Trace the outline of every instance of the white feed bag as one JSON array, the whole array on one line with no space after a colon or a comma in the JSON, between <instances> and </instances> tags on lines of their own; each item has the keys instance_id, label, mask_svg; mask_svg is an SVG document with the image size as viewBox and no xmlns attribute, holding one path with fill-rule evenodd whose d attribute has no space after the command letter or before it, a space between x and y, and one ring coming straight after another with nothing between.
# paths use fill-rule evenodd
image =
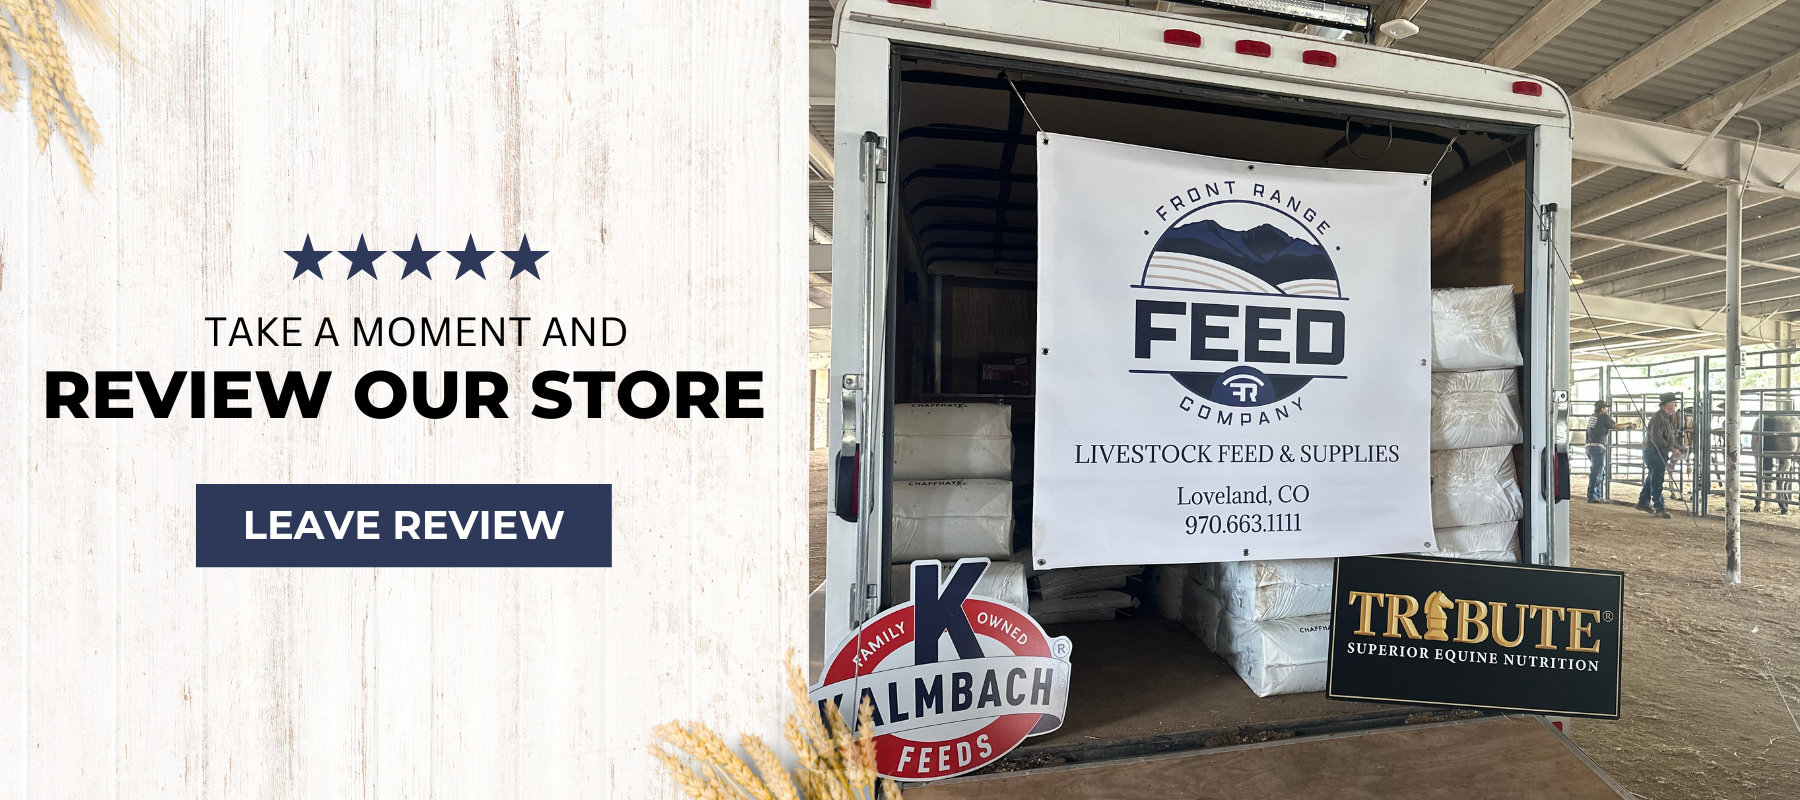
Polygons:
<instances>
[{"instance_id":1,"label":"white feed bag","mask_svg":"<svg viewBox=\"0 0 1800 800\"><path fill-rule=\"evenodd\" d=\"M1191 565L1159 565L1152 568L1152 582L1156 608L1160 616L1166 619L1178 621L1182 619L1182 605L1184 585L1187 583Z\"/></svg>"},{"instance_id":2,"label":"white feed bag","mask_svg":"<svg viewBox=\"0 0 1800 800\"><path fill-rule=\"evenodd\" d=\"M1011 562L993 561L976 582L971 594L995 599L1023 610L1028 610L1028 597L1027 582L1023 565ZM897 603L912 599L911 584L912 573L909 565L896 564L890 567L890 583L892 599ZM942 567L941 578L948 579L952 564L947 562Z\"/></svg>"},{"instance_id":3,"label":"white feed bag","mask_svg":"<svg viewBox=\"0 0 1800 800\"><path fill-rule=\"evenodd\" d=\"M1465 449L1518 444L1523 441L1518 409L1518 392L1516 371L1508 369L1457 373L1447 372L1432 374L1431 450Z\"/></svg>"},{"instance_id":4,"label":"white feed bag","mask_svg":"<svg viewBox=\"0 0 1800 800\"><path fill-rule=\"evenodd\" d=\"M1481 525L1435 529L1436 551L1420 554L1454 559L1518 563L1520 559L1520 551L1517 533L1517 522L1510 521Z\"/></svg>"},{"instance_id":5,"label":"white feed bag","mask_svg":"<svg viewBox=\"0 0 1800 800\"><path fill-rule=\"evenodd\" d=\"M896 482L893 487L893 534L892 563L909 563L916 560L935 558L947 562L966 557L987 557L1002 561L1010 555L1013 527L1011 482L1002 480L941 480Z\"/></svg>"},{"instance_id":6,"label":"white feed bag","mask_svg":"<svg viewBox=\"0 0 1800 800\"><path fill-rule=\"evenodd\" d=\"M1282 694L1324 691L1327 680L1327 659L1330 646L1330 614L1260 621L1247 621L1228 614L1224 618L1216 651L1228 661L1255 694L1260 697Z\"/></svg>"},{"instance_id":7,"label":"white feed bag","mask_svg":"<svg viewBox=\"0 0 1800 800\"><path fill-rule=\"evenodd\" d=\"M1432 356L1431 368L1435 371L1488 370L1522 366L1523 362L1518 340L1512 286L1434 289L1431 294Z\"/></svg>"},{"instance_id":8,"label":"white feed bag","mask_svg":"<svg viewBox=\"0 0 1800 800\"><path fill-rule=\"evenodd\" d=\"M1130 577L1140 574L1145 569L1141 566L1102 566L1094 567L1052 570L1038 573L1035 582L1039 596L1047 600L1072 594L1103 589L1115 589L1125 586Z\"/></svg>"},{"instance_id":9,"label":"white feed bag","mask_svg":"<svg viewBox=\"0 0 1800 800\"><path fill-rule=\"evenodd\" d=\"M1522 497L1516 479L1511 446L1431 452L1431 483L1433 528L1450 528L1518 520L1522 518Z\"/></svg>"},{"instance_id":10,"label":"white feed bag","mask_svg":"<svg viewBox=\"0 0 1800 800\"><path fill-rule=\"evenodd\" d=\"M1329 613L1333 600L1334 558L1227 562L1218 565L1218 596L1230 613L1247 620L1264 620Z\"/></svg>"},{"instance_id":11,"label":"white feed bag","mask_svg":"<svg viewBox=\"0 0 1800 800\"><path fill-rule=\"evenodd\" d=\"M893 476L894 480L922 480L948 478L1007 479L1012 477L1013 449L1011 427L1011 406L1000 404L898 404L894 407Z\"/></svg>"}]
</instances>

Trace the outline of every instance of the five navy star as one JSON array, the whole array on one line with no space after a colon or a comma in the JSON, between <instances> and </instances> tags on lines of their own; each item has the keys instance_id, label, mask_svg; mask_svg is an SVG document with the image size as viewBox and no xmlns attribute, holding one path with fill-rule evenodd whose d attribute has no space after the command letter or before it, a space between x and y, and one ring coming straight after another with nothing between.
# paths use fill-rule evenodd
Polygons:
<instances>
[{"instance_id":1,"label":"five navy star","mask_svg":"<svg viewBox=\"0 0 1800 800\"><path fill-rule=\"evenodd\" d=\"M485 275L480 262L494 251L476 251L471 235L463 251L447 251L460 262L456 278L462 277L465 273L472 272L485 280Z\"/></svg>"},{"instance_id":2,"label":"five navy star","mask_svg":"<svg viewBox=\"0 0 1800 800\"><path fill-rule=\"evenodd\" d=\"M283 251L296 261L296 268L291 279L296 279L304 273L309 272L322 279L323 278L319 263L324 257L330 254L330 250L314 250L308 234L301 251Z\"/></svg>"},{"instance_id":3,"label":"five navy star","mask_svg":"<svg viewBox=\"0 0 1800 800\"><path fill-rule=\"evenodd\" d=\"M425 251L421 249L419 237L415 235L411 249L404 251L394 251L394 254L404 260L406 265L401 277L402 280L415 272L423 274L426 279L432 279L427 262L442 251Z\"/></svg>"},{"instance_id":4,"label":"five navy star","mask_svg":"<svg viewBox=\"0 0 1800 800\"><path fill-rule=\"evenodd\" d=\"M351 261L351 268L347 277L353 279L358 272L366 272L373 279L379 279L373 267L373 262L388 251L371 251L367 248L365 237L359 237L357 249L353 251L337 251Z\"/></svg>"},{"instance_id":5,"label":"five navy star","mask_svg":"<svg viewBox=\"0 0 1800 800\"><path fill-rule=\"evenodd\" d=\"M496 251L477 250L471 234L462 250L444 251L426 250L422 248L419 236L415 235L410 250L391 251L407 264L401 275L402 280L417 272L428 280L433 279L428 262L437 255L448 253L459 262L455 279L471 272L485 280L484 259ZM365 236L359 236L356 250L336 251L352 264L346 278L351 280L359 273L366 273L373 279L379 280L373 262L390 251L368 249ZM502 252L514 263L509 280L526 273L542 280L537 264L549 251L532 250L527 236L522 235L519 249ZM322 279L321 260L334 251L315 249L308 234L301 250L283 251L297 263L291 279L297 279L308 272Z\"/></svg>"},{"instance_id":6,"label":"five navy star","mask_svg":"<svg viewBox=\"0 0 1800 800\"><path fill-rule=\"evenodd\" d=\"M549 251L530 251L528 237L522 236L520 248L515 251L501 251L515 264L509 280L518 277L521 273L528 272L536 278L541 279L536 267L537 261Z\"/></svg>"}]
</instances>

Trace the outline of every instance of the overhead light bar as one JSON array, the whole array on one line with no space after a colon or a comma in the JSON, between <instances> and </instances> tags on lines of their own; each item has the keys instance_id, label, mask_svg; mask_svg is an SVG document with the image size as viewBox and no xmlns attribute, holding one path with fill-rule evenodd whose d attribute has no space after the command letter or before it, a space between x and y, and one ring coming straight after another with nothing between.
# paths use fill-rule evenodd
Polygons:
<instances>
[{"instance_id":1,"label":"overhead light bar","mask_svg":"<svg viewBox=\"0 0 1800 800\"><path fill-rule=\"evenodd\" d=\"M1341 29L1370 35L1376 29L1372 7L1362 4L1324 0L1174 0L1185 5L1208 7Z\"/></svg>"}]
</instances>

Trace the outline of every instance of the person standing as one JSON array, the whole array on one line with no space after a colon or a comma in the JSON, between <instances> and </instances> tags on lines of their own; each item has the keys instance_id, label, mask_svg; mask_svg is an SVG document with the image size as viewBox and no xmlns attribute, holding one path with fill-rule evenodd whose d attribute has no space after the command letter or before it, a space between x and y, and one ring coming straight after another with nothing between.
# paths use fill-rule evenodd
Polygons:
<instances>
[{"instance_id":1,"label":"person standing","mask_svg":"<svg viewBox=\"0 0 1800 800\"><path fill-rule=\"evenodd\" d=\"M1636 508L1660 518L1671 518L1664 507L1663 488L1665 471L1669 461L1681 455L1679 429L1674 415L1679 397L1676 393L1663 393L1659 398L1660 406L1647 425L1643 453L1645 477Z\"/></svg>"},{"instance_id":2,"label":"person standing","mask_svg":"<svg viewBox=\"0 0 1800 800\"><path fill-rule=\"evenodd\" d=\"M1608 475L1608 462L1609 452L1607 446L1611 431L1631 428L1631 423L1617 423L1610 414L1610 404L1606 401L1597 401L1594 405L1594 412L1589 421L1586 434L1586 451L1590 469L1587 502L1594 503L1604 502L1604 491Z\"/></svg>"}]
</instances>

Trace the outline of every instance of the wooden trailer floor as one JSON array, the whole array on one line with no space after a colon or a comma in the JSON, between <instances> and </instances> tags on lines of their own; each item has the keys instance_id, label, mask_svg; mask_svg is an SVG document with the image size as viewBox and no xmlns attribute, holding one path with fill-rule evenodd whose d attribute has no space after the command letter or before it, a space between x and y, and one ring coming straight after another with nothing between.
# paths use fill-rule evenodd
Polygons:
<instances>
[{"instance_id":1,"label":"wooden trailer floor","mask_svg":"<svg viewBox=\"0 0 1800 800\"><path fill-rule=\"evenodd\" d=\"M1257 698L1226 662L1211 652L1180 623L1163 619L1151 613L1127 620L1045 626L1048 634L1069 636L1073 643L1071 688L1065 725L1058 731L1028 740L1017 755L1051 754L1086 761L1109 756L1126 744L1135 748L1131 754L1213 745L1265 731L1325 733L1377 719L1403 718L1426 709L1327 700L1322 692Z\"/></svg>"},{"instance_id":2,"label":"wooden trailer floor","mask_svg":"<svg viewBox=\"0 0 1800 800\"><path fill-rule=\"evenodd\" d=\"M1466 720L1381 729L949 780L904 791L907 800L996 800L1028 797L1074 800L1109 800L1116 798L1258 798L1358 800L1618 800L1624 796L1565 736L1536 718L1483 717Z\"/></svg>"}]
</instances>

